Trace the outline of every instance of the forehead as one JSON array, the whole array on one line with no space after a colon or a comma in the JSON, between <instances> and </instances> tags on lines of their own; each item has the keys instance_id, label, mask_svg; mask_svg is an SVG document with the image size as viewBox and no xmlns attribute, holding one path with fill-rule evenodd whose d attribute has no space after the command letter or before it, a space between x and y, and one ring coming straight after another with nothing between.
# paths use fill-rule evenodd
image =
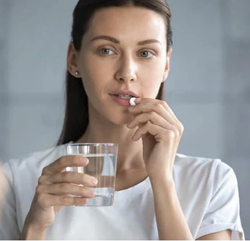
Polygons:
<instances>
[{"instance_id":1,"label":"forehead","mask_svg":"<svg viewBox=\"0 0 250 241\"><path fill-rule=\"evenodd\" d=\"M98 35L110 35L118 38L122 41L127 41L148 39L152 38L160 40L162 42L166 41L166 24L163 17L156 12L149 9L138 7L128 6L130 7L111 7L98 10L94 15L90 21L90 25L88 30L86 34L88 38L92 38Z\"/></svg>"}]
</instances>

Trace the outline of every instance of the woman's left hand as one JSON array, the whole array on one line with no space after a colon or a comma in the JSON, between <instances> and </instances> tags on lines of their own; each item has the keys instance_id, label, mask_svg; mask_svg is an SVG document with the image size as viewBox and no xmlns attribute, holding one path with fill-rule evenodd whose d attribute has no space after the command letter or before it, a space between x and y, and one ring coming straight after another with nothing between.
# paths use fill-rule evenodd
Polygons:
<instances>
[{"instance_id":1,"label":"woman's left hand","mask_svg":"<svg viewBox=\"0 0 250 241\"><path fill-rule=\"evenodd\" d=\"M127 126L128 128L133 129L136 127L139 127L133 136L131 140L137 141L142 137L143 149L143 157L148 175L151 177L154 176L159 177L159 175L172 179L172 175L175 157L184 128L180 121L179 121L165 101L155 99L145 98L141 99L139 98L135 100L136 106L128 108L129 112L135 117L131 121Z\"/></svg>"}]
</instances>

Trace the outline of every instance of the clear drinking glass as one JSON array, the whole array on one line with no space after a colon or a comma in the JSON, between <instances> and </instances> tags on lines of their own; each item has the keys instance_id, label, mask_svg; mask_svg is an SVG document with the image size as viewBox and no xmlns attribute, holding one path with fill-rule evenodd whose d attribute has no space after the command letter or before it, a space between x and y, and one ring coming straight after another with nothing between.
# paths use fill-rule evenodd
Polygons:
<instances>
[{"instance_id":1,"label":"clear drinking glass","mask_svg":"<svg viewBox=\"0 0 250 241\"><path fill-rule=\"evenodd\" d=\"M65 171L71 171L80 173L84 173L94 177L98 180L98 184L93 188L96 192L96 197L90 198L88 202L85 206L109 206L113 205L114 201L115 186L116 168L117 164L118 144L112 143L78 143L74 144L65 144L65 155L81 155L88 158L89 162L87 166L83 167L67 167Z\"/></svg>"}]
</instances>

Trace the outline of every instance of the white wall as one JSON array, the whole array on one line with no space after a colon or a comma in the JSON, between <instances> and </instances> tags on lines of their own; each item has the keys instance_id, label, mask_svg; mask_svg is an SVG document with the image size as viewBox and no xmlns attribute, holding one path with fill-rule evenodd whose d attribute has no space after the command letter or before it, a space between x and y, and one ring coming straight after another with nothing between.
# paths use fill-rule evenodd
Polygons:
<instances>
[{"instance_id":1,"label":"white wall","mask_svg":"<svg viewBox=\"0 0 250 241\"><path fill-rule=\"evenodd\" d=\"M241 201L241 216L247 239L250 239L250 213L248 205L250 200L249 190L250 178L249 172L250 140L250 26L250 0L209 0L204 1L196 0L169 0L173 15L174 44L170 75L166 85L167 91L166 100L185 127L184 134L178 152L189 155L219 158L233 167L238 178ZM55 144L59 136L63 121L64 75L66 64L66 56L67 46L70 39L71 21L72 13L76 0L45 0L41 1L23 0L0 0L0 137L0 157L4 159L23 156L31 152L41 150Z\"/></svg>"}]
</instances>

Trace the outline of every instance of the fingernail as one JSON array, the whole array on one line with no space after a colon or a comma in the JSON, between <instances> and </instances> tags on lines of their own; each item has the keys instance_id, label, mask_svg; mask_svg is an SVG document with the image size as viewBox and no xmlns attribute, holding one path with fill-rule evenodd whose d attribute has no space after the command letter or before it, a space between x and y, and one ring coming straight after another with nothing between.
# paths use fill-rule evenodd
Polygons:
<instances>
[{"instance_id":1,"label":"fingernail","mask_svg":"<svg viewBox=\"0 0 250 241\"><path fill-rule=\"evenodd\" d=\"M82 202L82 205L84 205L88 203L89 199L84 198Z\"/></svg>"},{"instance_id":2,"label":"fingernail","mask_svg":"<svg viewBox=\"0 0 250 241\"><path fill-rule=\"evenodd\" d=\"M84 157L81 157L81 161L83 164L87 164L89 161L89 159Z\"/></svg>"},{"instance_id":3,"label":"fingernail","mask_svg":"<svg viewBox=\"0 0 250 241\"><path fill-rule=\"evenodd\" d=\"M142 99L141 98L137 98L135 101L136 104L140 103L140 102Z\"/></svg>"},{"instance_id":4,"label":"fingernail","mask_svg":"<svg viewBox=\"0 0 250 241\"><path fill-rule=\"evenodd\" d=\"M88 190L88 192L89 194L94 196L95 194L96 196L96 192L93 190Z\"/></svg>"},{"instance_id":5,"label":"fingernail","mask_svg":"<svg viewBox=\"0 0 250 241\"><path fill-rule=\"evenodd\" d=\"M98 180L95 178L91 178L91 183L96 184L98 183Z\"/></svg>"}]
</instances>

